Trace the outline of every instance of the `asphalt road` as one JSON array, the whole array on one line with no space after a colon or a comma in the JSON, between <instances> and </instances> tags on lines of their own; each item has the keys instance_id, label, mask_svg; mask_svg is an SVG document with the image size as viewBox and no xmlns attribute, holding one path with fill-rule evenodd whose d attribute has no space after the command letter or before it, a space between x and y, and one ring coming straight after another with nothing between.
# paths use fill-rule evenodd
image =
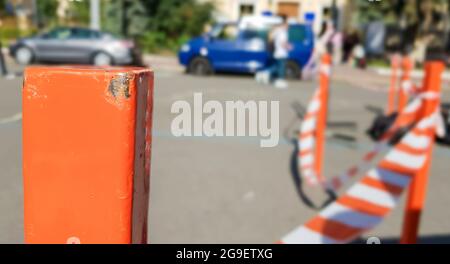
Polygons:
<instances>
[{"instance_id":1,"label":"asphalt road","mask_svg":"<svg viewBox=\"0 0 450 264\"><path fill-rule=\"evenodd\" d=\"M272 243L317 213L301 200L297 192L290 169L290 163L294 148L291 142L299 123L291 104L297 102L305 105L311 96L316 84L310 81L292 83L289 90L279 90L256 84L251 77L245 76L222 75L205 78L188 76L176 69L156 70L153 157L152 163L149 231L150 243ZM172 104L178 99L193 102L193 92L202 92L205 100L216 100L223 103L228 100L275 100L280 101L280 132L282 136L279 146L268 149L260 148L258 139L247 137L211 138L176 138L171 135L170 126L175 115L170 112ZM367 79L360 85L354 82L359 78L353 70L339 69L333 84L330 111L330 120L336 122L357 122L356 130L330 129L331 132L354 137L356 142L345 141L330 136L327 141L325 175L337 173L353 164L372 144L364 134L374 115L365 109L367 105L384 106L387 96L382 86L389 80L361 72L379 86L367 85ZM21 90L22 78L18 77L12 80L0 79L0 243L23 243L23 202L21 166ZM421 227L422 242L450 242L450 201L448 169L450 149L438 147L435 152L430 180L427 204ZM377 229L368 232L366 236L376 236L387 242L394 242L401 232L403 202ZM306 189L305 194L316 203L324 202L328 197L318 189ZM443 96L448 99L448 83Z\"/></svg>"}]
</instances>

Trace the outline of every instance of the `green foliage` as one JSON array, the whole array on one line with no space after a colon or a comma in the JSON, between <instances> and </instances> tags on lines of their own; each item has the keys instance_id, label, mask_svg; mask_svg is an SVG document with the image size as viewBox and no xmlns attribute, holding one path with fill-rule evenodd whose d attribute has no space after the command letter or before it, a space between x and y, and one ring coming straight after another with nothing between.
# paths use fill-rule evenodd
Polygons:
<instances>
[{"instance_id":1,"label":"green foliage","mask_svg":"<svg viewBox=\"0 0 450 264\"><path fill-rule=\"evenodd\" d=\"M425 4L430 4L434 9L438 9L437 7L447 4L448 11L450 11L450 5L448 4L448 0L391 0L387 1L372 2L368 1L357 1L356 5L358 12L358 22L361 24L366 24L372 21L382 21L388 24L398 24L403 18L407 25L411 25L421 23L420 19L420 15L422 11L422 6Z\"/></svg>"},{"instance_id":2,"label":"green foliage","mask_svg":"<svg viewBox=\"0 0 450 264\"><path fill-rule=\"evenodd\" d=\"M184 42L191 37L201 34L206 23L210 22L212 18L213 5L210 3L201 3L195 0L146 0L129 1L123 0L108 0L104 8L104 25L106 30L128 36L136 37L144 50L152 52L160 50L175 50ZM126 18L123 17L123 10L126 10Z\"/></svg>"},{"instance_id":3,"label":"green foliage","mask_svg":"<svg viewBox=\"0 0 450 264\"><path fill-rule=\"evenodd\" d=\"M45 27L50 27L58 25L57 15L58 1L56 0L45 0L43 1L36 1L37 5L37 9L39 18L39 22L40 26ZM89 5L89 1L71 1L68 14L68 20L76 24L83 25L88 25L90 17Z\"/></svg>"},{"instance_id":4,"label":"green foliage","mask_svg":"<svg viewBox=\"0 0 450 264\"><path fill-rule=\"evenodd\" d=\"M89 25L90 19L90 5L89 1L72 1L70 4L70 8L69 13L70 19L78 24L83 25Z\"/></svg>"},{"instance_id":5,"label":"green foliage","mask_svg":"<svg viewBox=\"0 0 450 264\"><path fill-rule=\"evenodd\" d=\"M149 52L161 50L162 47L167 47L168 45L167 41L167 37L163 32L147 31L144 35L140 36L139 41L140 46L146 51L151 51Z\"/></svg>"},{"instance_id":6,"label":"green foliage","mask_svg":"<svg viewBox=\"0 0 450 264\"><path fill-rule=\"evenodd\" d=\"M6 8L6 0L0 0L0 14L4 13L3 12Z\"/></svg>"},{"instance_id":7,"label":"green foliage","mask_svg":"<svg viewBox=\"0 0 450 264\"><path fill-rule=\"evenodd\" d=\"M386 23L391 23L395 21L396 16L396 12L401 1L399 0L391 0L387 1L378 1L380 2L374 1L373 2L367 1L357 1L358 13L358 20L360 24L366 24L373 21L383 21Z\"/></svg>"},{"instance_id":8,"label":"green foliage","mask_svg":"<svg viewBox=\"0 0 450 264\"><path fill-rule=\"evenodd\" d=\"M4 44L11 42L13 40L23 37L29 36L37 32L35 30L21 31L16 27L6 27L4 26L0 28L0 42L2 42Z\"/></svg>"},{"instance_id":9,"label":"green foliage","mask_svg":"<svg viewBox=\"0 0 450 264\"><path fill-rule=\"evenodd\" d=\"M48 25L56 23L56 19L57 17L56 12L58 5L57 1L51 0L48 0L44 1L37 1L37 10L38 14L39 22L42 25Z\"/></svg>"},{"instance_id":10,"label":"green foliage","mask_svg":"<svg viewBox=\"0 0 450 264\"><path fill-rule=\"evenodd\" d=\"M128 18L128 22L126 32L127 30L127 35L135 37L136 36L140 35L144 32L145 32L148 27L149 19L148 17L146 8L142 2L143 1L131 1L127 7L126 8L126 17Z\"/></svg>"},{"instance_id":11,"label":"green foliage","mask_svg":"<svg viewBox=\"0 0 450 264\"><path fill-rule=\"evenodd\" d=\"M117 35L128 37L136 38L142 46L145 51L153 52L161 50L175 50L191 37L199 35L203 32L204 25L212 21L213 3L194 0L101 0L102 20L102 29ZM40 25L47 28L62 24L75 24L87 26L90 18L89 7L89 0L79 1L72 1L70 5L67 21L59 21L56 13L58 6L58 0L37 0L37 7ZM0 6L5 3L5 0L0 0ZM8 33L8 35L18 35L16 34Z\"/></svg>"},{"instance_id":12,"label":"green foliage","mask_svg":"<svg viewBox=\"0 0 450 264\"><path fill-rule=\"evenodd\" d=\"M211 14L213 10L213 6L209 3L199 3L194 0L164 0L166 1L161 1L152 17L150 22L152 29L165 32L169 37L173 36L177 36L185 34L192 35L199 35L203 30L204 23L210 22L211 18Z\"/></svg>"},{"instance_id":13,"label":"green foliage","mask_svg":"<svg viewBox=\"0 0 450 264\"><path fill-rule=\"evenodd\" d=\"M123 1L119 0L106 0L102 2L102 8L101 6L102 14L102 29L112 33L118 35L122 34L123 20Z\"/></svg>"}]
</instances>

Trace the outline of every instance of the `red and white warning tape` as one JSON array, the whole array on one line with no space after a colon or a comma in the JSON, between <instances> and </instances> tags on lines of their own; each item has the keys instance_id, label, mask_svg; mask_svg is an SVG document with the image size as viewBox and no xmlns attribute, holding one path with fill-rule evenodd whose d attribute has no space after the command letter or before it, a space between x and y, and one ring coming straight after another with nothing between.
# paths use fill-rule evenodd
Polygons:
<instances>
[{"instance_id":1,"label":"red and white warning tape","mask_svg":"<svg viewBox=\"0 0 450 264\"><path fill-rule=\"evenodd\" d=\"M412 177L418 172L429 158L430 148L433 142L438 111L433 114L421 120L402 139L385 157L375 168L370 171L344 195L323 210L315 217L283 238L280 242L288 244L317 243L339 244L351 242L364 232L373 228L382 221L385 216L395 207L400 196L410 182Z\"/></svg>"},{"instance_id":2,"label":"red and white warning tape","mask_svg":"<svg viewBox=\"0 0 450 264\"><path fill-rule=\"evenodd\" d=\"M316 90L308 106L307 112L302 121L298 138L298 154L297 158L301 174L310 185L319 185L319 176L316 172L316 138L318 126L318 123L326 108L325 107L327 103L323 101L325 98L322 93L327 93L327 87L322 86L326 84L321 81L321 85ZM320 66L320 70L321 79L325 82L329 82L331 74L331 62L324 58ZM324 119L323 122L327 122Z\"/></svg>"},{"instance_id":3,"label":"red and white warning tape","mask_svg":"<svg viewBox=\"0 0 450 264\"><path fill-rule=\"evenodd\" d=\"M318 115L320 114L322 103L320 99L320 89L316 89L316 91L308 107L307 112L302 122L298 139L298 164L300 164L300 168L301 174L306 180L309 184L313 185L317 185L319 182L319 178L315 171L315 154L316 139L315 132L317 128Z\"/></svg>"},{"instance_id":4,"label":"red and white warning tape","mask_svg":"<svg viewBox=\"0 0 450 264\"><path fill-rule=\"evenodd\" d=\"M308 107L307 113L301 125L298 141L298 164L300 164L300 175L311 185L316 186L320 185L329 190L337 191L347 182L366 170L376 158L378 154L382 152L388 148L388 143L400 128L408 127L418 120L418 114L423 104L424 100L434 100L439 99L439 95L432 93L424 93L418 94L414 100L399 114L394 123L372 150L365 154L362 161L357 165L352 167L341 174L335 176L324 182L319 181L324 178L316 174L315 169L315 131L317 128L317 121L320 114L321 108L324 102L321 102L320 89L317 89Z\"/></svg>"},{"instance_id":5,"label":"red and white warning tape","mask_svg":"<svg viewBox=\"0 0 450 264\"><path fill-rule=\"evenodd\" d=\"M401 89L408 95L413 96L419 94L422 89L415 84L414 83L411 79L406 79L401 82Z\"/></svg>"},{"instance_id":6,"label":"red and white warning tape","mask_svg":"<svg viewBox=\"0 0 450 264\"><path fill-rule=\"evenodd\" d=\"M418 96L399 114L394 123L374 147L374 148L363 156L363 160L357 165L352 167L343 174L333 177L323 185L326 189L337 191L350 180L354 178L361 173L367 170L378 155L389 148L389 142L396 134L399 129L411 126L418 120L419 111L425 100L436 100L438 97L423 93Z\"/></svg>"}]
</instances>

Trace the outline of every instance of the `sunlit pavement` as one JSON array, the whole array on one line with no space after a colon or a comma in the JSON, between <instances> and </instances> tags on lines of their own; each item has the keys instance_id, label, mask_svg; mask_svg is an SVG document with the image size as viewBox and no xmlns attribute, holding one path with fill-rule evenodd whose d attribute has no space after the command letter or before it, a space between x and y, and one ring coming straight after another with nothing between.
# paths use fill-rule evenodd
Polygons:
<instances>
[{"instance_id":1,"label":"sunlit pavement","mask_svg":"<svg viewBox=\"0 0 450 264\"><path fill-rule=\"evenodd\" d=\"M293 152L292 139L299 123L291 104L297 102L306 105L316 85L313 81L291 83L289 90L276 90L271 87L258 85L248 76L221 75L204 78L186 76L173 58L162 58L148 57L156 71L155 91L154 136L151 185L150 238L151 243L273 243L290 230L304 222L317 212L304 205L298 196L290 171L290 162ZM176 138L171 135L170 126L175 115L170 113L171 106L177 100L193 101L193 92L203 92L203 100L216 100L223 102L230 100L280 100L280 132L282 136L279 146L271 149L260 149L258 139L246 137L240 138ZM385 92L389 78L344 68L335 70L335 81L332 86L330 117L331 121L357 122L357 130L342 130L332 132L355 137L357 142L347 142L330 137L327 143L325 175L335 174L352 165L371 144L364 133L375 116L364 108L368 105L383 107L387 97ZM10 80L0 79L0 213L0 243L23 243L23 218L21 166L21 91L22 77ZM438 147L434 156L426 209L423 216L421 234L427 238L426 242L450 242L450 191L449 165L450 149ZM398 237L401 230L403 201L401 206L376 229L366 234L386 240ZM321 204L327 197L320 189L307 189L306 193L314 201ZM20 67L12 66L13 71L21 71ZM448 102L450 97L445 93Z\"/></svg>"}]
</instances>

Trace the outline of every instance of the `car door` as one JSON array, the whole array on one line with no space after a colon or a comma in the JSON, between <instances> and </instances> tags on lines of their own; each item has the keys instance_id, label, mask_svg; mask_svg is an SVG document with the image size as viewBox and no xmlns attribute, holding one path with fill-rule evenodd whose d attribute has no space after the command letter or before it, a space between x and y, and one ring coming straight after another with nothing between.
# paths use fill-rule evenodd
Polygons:
<instances>
[{"instance_id":1,"label":"car door","mask_svg":"<svg viewBox=\"0 0 450 264\"><path fill-rule=\"evenodd\" d=\"M65 44L66 51L68 55L68 60L75 62L83 62L88 63L91 59L94 52L97 48L98 41L97 41L100 35L98 32L87 29L81 28L72 28L70 36L68 40Z\"/></svg>"},{"instance_id":2,"label":"car door","mask_svg":"<svg viewBox=\"0 0 450 264\"><path fill-rule=\"evenodd\" d=\"M60 61L67 56L67 51L65 47L65 44L69 38L71 34L71 30L68 28L57 28L41 36L35 40L36 46L36 55L39 60L48 61Z\"/></svg>"},{"instance_id":3,"label":"car door","mask_svg":"<svg viewBox=\"0 0 450 264\"><path fill-rule=\"evenodd\" d=\"M262 68L267 64L268 56L265 39L266 35L263 31L249 30L241 30L234 24L228 24L223 26L219 33L210 40L208 49L209 57L215 69L240 72L254 72Z\"/></svg>"},{"instance_id":4,"label":"car door","mask_svg":"<svg viewBox=\"0 0 450 264\"><path fill-rule=\"evenodd\" d=\"M267 43L268 34L266 30L247 29L240 31L239 36L236 42L237 62L242 71L249 72L255 72L262 69L268 65L270 58L270 54L268 50Z\"/></svg>"},{"instance_id":5,"label":"car door","mask_svg":"<svg viewBox=\"0 0 450 264\"><path fill-rule=\"evenodd\" d=\"M205 47L200 48L200 55L207 56L213 67L213 68L217 70L234 71L238 70L239 66L239 54L237 51L238 42L237 44L238 30L237 25L233 24L223 24L215 27L210 35Z\"/></svg>"},{"instance_id":6,"label":"car door","mask_svg":"<svg viewBox=\"0 0 450 264\"><path fill-rule=\"evenodd\" d=\"M314 48L314 34L311 27L312 26L298 24L294 25L289 25L289 41L292 45L293 49L289 52L289 59L290 59L296 62L302 67L308 62L313 52Z\"/></svg>"}]
</instances>

